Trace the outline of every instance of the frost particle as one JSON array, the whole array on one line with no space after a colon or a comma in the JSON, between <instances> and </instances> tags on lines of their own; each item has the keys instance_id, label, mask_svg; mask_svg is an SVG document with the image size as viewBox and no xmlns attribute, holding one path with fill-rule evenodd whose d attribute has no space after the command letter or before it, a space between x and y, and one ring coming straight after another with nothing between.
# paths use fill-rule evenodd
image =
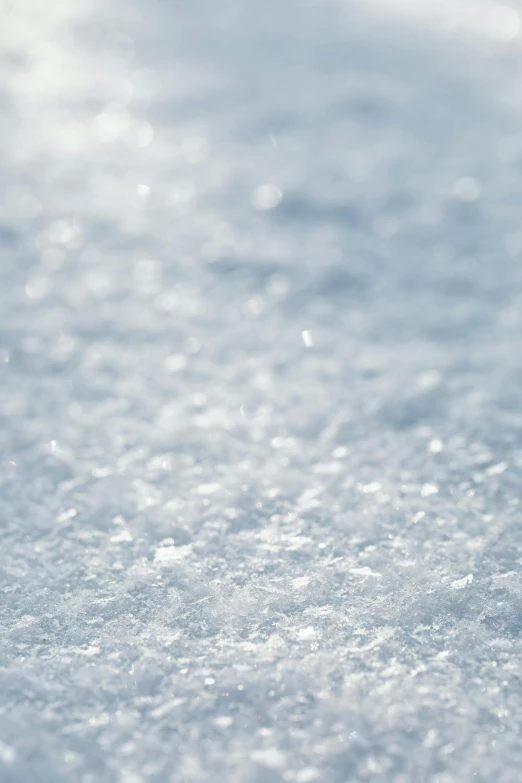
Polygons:
<instances>
[{"instance_id":1,"label":"frost particle","mask_svg":"<svg viewBox=\"0 0 522 783\"><path fill-rule=\"evenodd\" d=\"M312 334L309 330L305 330L301 332L302 337L304 346L307 348L309 348L313 347L313 341Z\"/></svg>"},{"instance_id":2,"label":"frost particle","mask_svg":"<svg viewBox=\"0 0 522 783\"><path fill-rule=\"evenodd\" d=\"M359 568L351 568L349 573L359 576L369 576L379 578L383 576L379 573L374 571L368 567L361 567Z\"/></svg>"},{"instance_id":3,"label":"frost particle","mask_svg":"<svg viewBox=\"0 0 522 783\"><path fill-rule=\"evenodd\" d=\"M473 582L473 576L471 573L460 579L453 581L450 585L451 588L460 590L464 588Z\"/></svg>"},{"instance_id":4,"label":"frost particle","mask_svg":"<svg viewBox=\"0 0 522 783\"><path fill-rule=\"evenodd\" d=\"M489 467L486 471L487 476L494 476L502 474L508 467L508 463L504 461Z\"/></svg>"},{"instance_id":5,"label":"frost particle","mask_svg":"<svg viewBox=\"0 0 522 783\"><path fill-rule=\"evenodd\" d=\"M428 497L430 496L438 493L438 488L435 484L427 483L423 485L421 489L421 493L420 493L422 497Z\"/></svg>"},{"instance_id":6,"label":"frost particle","mask_svg":"<svg viewBox=\"0 0 522 783\"><path fill-rule=\"evenodd\" d=\"M297 637L300 640L306 640L315 638L317 635L317 631L311 626L299 630Z\"/></svg>"}]
</instances>

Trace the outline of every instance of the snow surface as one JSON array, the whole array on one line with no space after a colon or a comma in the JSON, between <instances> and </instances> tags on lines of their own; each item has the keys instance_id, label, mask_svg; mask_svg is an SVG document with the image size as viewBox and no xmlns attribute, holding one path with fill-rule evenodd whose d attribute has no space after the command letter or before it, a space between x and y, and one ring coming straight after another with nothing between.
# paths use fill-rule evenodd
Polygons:
<instances>
[{"instance_id":1,"label":"snow surface","mask_svg":"<svg viewBox=\"0 0 522 783\"><path fill-rule=\"evenodd\" d=\"M522 133L520 7L465 0L262 0L107 0L4 0L0 8L0 147L3 197L0 213L0 512L0 782L5 783L293 783L513 783L522 779L522 615L520 495L522 466L522 241L521 214Z\"/></svg>"}]
</instances>

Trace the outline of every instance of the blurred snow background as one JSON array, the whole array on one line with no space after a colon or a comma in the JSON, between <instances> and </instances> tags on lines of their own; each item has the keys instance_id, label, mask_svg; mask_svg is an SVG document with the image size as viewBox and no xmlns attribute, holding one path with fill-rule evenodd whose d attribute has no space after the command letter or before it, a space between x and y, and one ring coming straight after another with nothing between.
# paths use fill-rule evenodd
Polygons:
<instances>
[{"instance_id":1,"label":"blurred snow background","mask_svg":"<svg viewBox=\"0 0 522 783\"><path fill-rule=\"evenodd\" d=\"M349 783L515 783L522 768L521 628L522 318L522 138L520 6L468 0L177 0L81 0L4 0L0 6L0 146L2 194L0 213L0 629L0 780L4 783Z\"/></svg>"}]
</instances>

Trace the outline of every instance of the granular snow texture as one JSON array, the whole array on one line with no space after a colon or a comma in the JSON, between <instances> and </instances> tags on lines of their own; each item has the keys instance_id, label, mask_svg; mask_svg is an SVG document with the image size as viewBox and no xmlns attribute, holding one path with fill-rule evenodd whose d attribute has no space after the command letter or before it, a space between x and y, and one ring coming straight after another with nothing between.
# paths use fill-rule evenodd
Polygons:
<instances>
[{"instance_id":1,"label":"granular snow texture","mask_svg":"<svg viewBox=\"0 0 522 783\"><path fill-rule=\"evenodd\" d=\"M331 0L195 1L4 0L0 9L1 205L0 218L0 779L1 783L515 783L522 779L522 536L520 500L522 469L522 136L520 7L468 1Z\"/></svg>"}]
</instances>

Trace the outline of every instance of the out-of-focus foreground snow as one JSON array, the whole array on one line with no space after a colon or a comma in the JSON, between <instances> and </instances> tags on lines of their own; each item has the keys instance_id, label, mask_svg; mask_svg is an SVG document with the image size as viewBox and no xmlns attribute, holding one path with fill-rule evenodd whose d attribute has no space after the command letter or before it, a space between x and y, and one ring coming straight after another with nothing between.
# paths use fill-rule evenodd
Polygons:
<instances>
[{"instance_id":1,"label":"out-of-focus foreground snow","mask_svg":"<svg viewBox=\"0 0 522 783\"><path fill-rule=\"evenodd\" d=\"M522 482L522 136L520 7L468 1L230 0L109 0L4 0L0 10L1 201L0 220L0 780L4 783L486 783L515 783L521 776Z\"/></svg>"}]
</instances>

